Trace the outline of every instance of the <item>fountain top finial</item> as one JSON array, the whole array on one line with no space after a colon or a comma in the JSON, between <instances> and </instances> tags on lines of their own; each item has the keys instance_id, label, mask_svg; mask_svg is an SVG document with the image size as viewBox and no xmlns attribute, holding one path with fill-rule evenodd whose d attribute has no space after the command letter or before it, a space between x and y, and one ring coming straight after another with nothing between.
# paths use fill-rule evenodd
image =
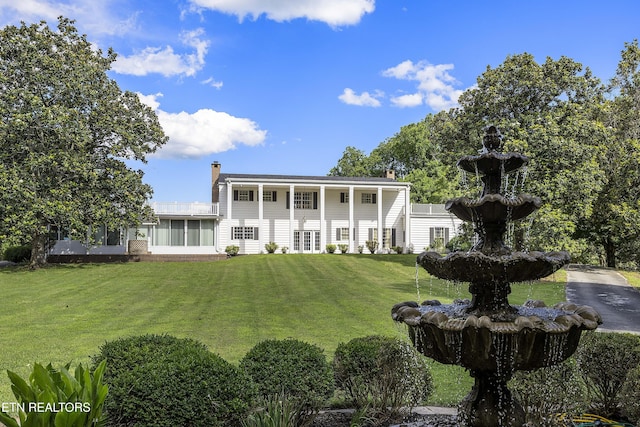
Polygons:
<instances>
[{"instance_id":1,"label":"fountain top finial","mask_svg":"<svg viewBox=\"0 0 640 427\"><path fill-rule=\"evenodd\" d=\"M496 126L492 126L487 127L485 135L483 138L483 145L487 150L491 151L495 151L499 150L502 142L502 136Z\"/></svg>"}]
</instances>

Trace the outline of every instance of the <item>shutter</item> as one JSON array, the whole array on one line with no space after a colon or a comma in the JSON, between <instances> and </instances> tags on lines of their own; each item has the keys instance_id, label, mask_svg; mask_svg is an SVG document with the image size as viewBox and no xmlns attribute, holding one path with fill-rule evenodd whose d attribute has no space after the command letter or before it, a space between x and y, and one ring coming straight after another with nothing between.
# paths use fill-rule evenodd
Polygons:
<instances>
[{"instance_id":1,"label":"shutter","mask_svg":"<svg viewBox=\"0 0 640 427\"><path fill-rule=\"evenodd\" d=\"M376 193L372 193L371 197L372 203L372 204L376 204L377 202L377 195Z\"/></svg>"},{"instance_id":2,"label":"shutter","mask_svg":"<svg viewBox=\"0 0 640 427\"><path fill-rule=\"evenodd\" d=\"M356 241L356 229L354 226L353 231L353 240Z\"/></svg>"},{"instance_id":3,"label":"shutter","mask_svg":"<svg viewBox=\"0 0 640 427\"><path fill-rule=\"evenodd\" d=\"M449 227L445 228L445 240L444 244L447 245L449 242L449 228L447 228Z\"/></svg>"},{"instance_id":4,"label":"shutter","mask_svg":"<svg viewBox=\"0 0 640 427\"><path fill-rule=\"evenodd\" d=\"M340 194L340 203L345 203L345 194L346 193L342 192Z\"/></svg>"},{"instance_id":5,"label":"shutter","mask_svg":"<svg viewBox=\"0 0 640 427\"><path fill-rule=\"evenodd\" d=\"M318 209L318 192L313 192L313 209Z\"/></svg>"},{"instance_id":6,"label":"shutter","mask_svg":"<svg viewBox=\"0 0 640 427\"><path fill-rule=\"evenodd\" d=\"M272 201L275 202L277 201L277 191L273 191L272 194Z\"/></svg>"},{"instance_id":7,"label":"shutter","mask_svg":"<svg viewBox=\"0 0 640 427\"><path fill-rule=\"evenodd\" d=\"M253 240L259 240L259 228L257 227L253 227Z\"/></svg>"},{"instance_id":8,"label":"shutter","mask_svg":"<svg viewBox=\"0 0 640 427\"><path fill-rule=\"evenodd\" d=\"M434 243L435 235L435 230L432 226L429 230L430 230L429 246L433 244Z\"/></svg>"},{"instance_id":9,"label":"shutter","mask_svg":"<svg viewBox=\"0 0 640 427\"><path fill-rule=\"evenodd\" d=\"M239 195L238 190L234 190L233 193L233 199L234 201L238 201L239 199Z\"/></svg>"},{"instance_id":10,"label":"shutter","mask_svg":"<svg viewBox=\"0 0 640 427\"><path fill-rule=\"evenodd\" d=\"M231 231L230 240L234 240L234 228L236 227L231 227Z\"/></svg>"},{"instance_id":11,"label":"shutter","mask_svg":"<svg viewBox=\"0 0 640 427\"><path fill-rule=\"evenodd\" d=\"M249 192L249 201L254 201L254 192L255 191L251 190Z\"/></svg>"},{"instance_id":12,"label":"shutter","mask_svg":"<svg viewBox=\"0 0 640 427\"><path fill-rule=\"evenodd\" d=\"M391 230L392 235L391 236L391 246L394 247L396 246L396 230L397 229L393 228Z\"/></svg>"},{"instance_id":13,"label":"shutter","mask_svg":"<svg viewBox=\"0 0 640 427\"><path fill-rule=\"evenodd\" d=\"M340 241L341 237L341 230L340 228L336 228L336 240L339 241Z\"/></svg>"},{"instance_id":14,"label":"shutter","mask_svg":"<svg viewBox=\"0 0 640 427\"><path fill-rule=\"evenodd\" d=\"M290 209L290 193L288 190L286 193L286 209Z\"/></svg>"}]
</instances>

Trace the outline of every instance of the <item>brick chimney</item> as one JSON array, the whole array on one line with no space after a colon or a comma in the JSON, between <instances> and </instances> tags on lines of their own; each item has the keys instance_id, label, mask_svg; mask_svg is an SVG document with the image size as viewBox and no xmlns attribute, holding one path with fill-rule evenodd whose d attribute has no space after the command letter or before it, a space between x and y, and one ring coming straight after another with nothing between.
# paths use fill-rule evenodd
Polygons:
<instances>
[{"instance_id":1,"label":"brick chimney","mask_svg":"<svg viewBox=\"0 0 640 427\"><path fill-rule=\"evenodd\" d=\"M211 165L211 185L212 203L219 203L219 179L221 168L221 164L215 161Z\"/></svg>"},{"instance_id":2,"label":"brick chimney","mask_svg":"<svg viewBox=\"0 0 640 427\"><path fill-rule=\"evenodd\" d=\"M384 178L388 178L393 180L397 179L395 177L395 171L391 169L386 169L384 172L383 176Z\"/></svg>"}]
</instances>

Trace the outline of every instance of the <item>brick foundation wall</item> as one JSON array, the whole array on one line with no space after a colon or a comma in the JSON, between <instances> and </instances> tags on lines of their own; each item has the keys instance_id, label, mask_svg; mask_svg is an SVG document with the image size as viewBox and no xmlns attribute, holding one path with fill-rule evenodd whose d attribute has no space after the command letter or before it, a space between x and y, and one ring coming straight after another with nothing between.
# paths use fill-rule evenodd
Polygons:
<instances>
[{"instance_id":1,"label":"brick foundation wall","mask_svg":"<svg viewBox=\"0 0 640 427\"><path fill-rule=\"evenodd\" d=\"M140 255L115 254L113 255L49 255L47 259L48 263L56 264L71 263L104 263L127 262L205 262L223 260L227 258L227 254L199 255L171 255L167 254L159 255L148 254Z\"/></svg>"}]
</instances>

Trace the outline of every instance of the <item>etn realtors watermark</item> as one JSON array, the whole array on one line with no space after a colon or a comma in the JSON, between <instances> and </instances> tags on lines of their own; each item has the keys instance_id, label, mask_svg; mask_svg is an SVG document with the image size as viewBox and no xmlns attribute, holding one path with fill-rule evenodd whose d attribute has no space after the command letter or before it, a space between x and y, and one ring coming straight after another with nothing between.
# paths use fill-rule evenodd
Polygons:
<instances>
[{"instance_id":1,"label":"etn realtors watermark","mask_svg":"<svg viewBox=\"0 0 640 427\"><path fill-rule=\"evenodd\" d=\"M1 408L2 412L16 412L21 411L25 413L46 412L82 412L87 413L91 412L91 404L87 402L57 402L53 403L39 402L29 402L25 403L13 402L1 402Z\"/></svg>"}]
</instances>

